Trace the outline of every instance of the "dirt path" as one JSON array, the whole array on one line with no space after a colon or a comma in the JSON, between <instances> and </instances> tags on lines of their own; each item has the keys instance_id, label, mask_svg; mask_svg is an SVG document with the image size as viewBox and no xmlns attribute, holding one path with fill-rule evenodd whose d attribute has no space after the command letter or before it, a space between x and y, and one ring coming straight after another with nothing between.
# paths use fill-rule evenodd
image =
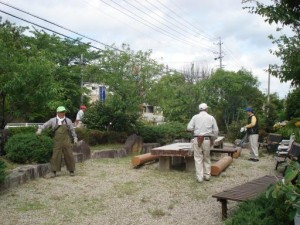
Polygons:
<instances>
[{"instance_id":1,"label":"dirt path","mask_svg":"<svg viewBox=\"0 0 300 225\"><path fill-rule=\"evenodd\" d=\"M146 165L138 169L133 169L131 165L131 157L116 159L96 159L77 164L77 175L71 178L65 170L57 177L53 179L39 179L6 191L0 194L0 225L95 225L102 224L131 225L135 224L154 225L160 224L167 225L184 225L188 224L219 225L223 224L221 217L221 205L211 195L226 189L264 175L274 175L278 172L274 170L275 162L271 155L264 154L259 162L251 162L247 160L249 154L247 149L243 149L241 157L237 159L218 177L212 177L211 181L197 184L194 172L188 172L177 170L162 172L157 169L157 163ZM229 215L237 204L234 202L228 202Z\"/></svg>"}]
</instances>

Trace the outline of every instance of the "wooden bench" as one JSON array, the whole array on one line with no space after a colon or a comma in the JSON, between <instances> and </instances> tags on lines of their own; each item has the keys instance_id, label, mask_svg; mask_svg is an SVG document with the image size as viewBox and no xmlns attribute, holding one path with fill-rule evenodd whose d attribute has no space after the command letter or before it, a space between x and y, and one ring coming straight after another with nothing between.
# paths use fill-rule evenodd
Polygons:
<instances>
[{"instance_id":1,"label":"wooden bench","mask_svg":"<svg viewBox=\"0 0 300 225\"><path fill-rule=\"evenodd\" d=\"M288 150L286 151L282 151L278 150L277 155L275 158L276 162L275 170L277 170L279 165L279 164L287 162L289 160L295 160L299 162L300 164L300 144L295 142L296 141L292 141L288 147Z\"/></svg>"},{"instance_id":2,"label":"wooden bench","mask_svg":"<svg viewBox=\"0 0 300 225\"><path fill-rule=\"evenodd\" d=\"M269 133L265 142L264 143L260 143L259 146L260 147L264 147L268 150L267 151L271 153L271 152L275 152L277 149L279 145L282 140L282 135L280 134L273 133Z\"/></svg>"},{"instance_id":3,"label":"wooden bench","mask_svg":"<svg viewBox=\"0 0 300 225\"><path fill-rule=\"evenodd\" d=\"M216 194L215 194L211 196L215 198L218 199L216 200L221 202L222 210L222 219L228 218L227 217L227 202L228 200L237 201L241 202L256 198L258 195L266 191L268 187L272 184L276 183L280 178L275 176L266 175L257 179L248 182L241 185L237 186Z\"/></svg>"},{"instance_id":4,"label":"wooden bench","mask_svg":"<svg viewBox=\"0 0 300 225\"><path fill-rule=\"evenodd\" d=\"M186 143L176 143L154 148L150 151L152 155L160 156L159 157L159 169L163 170L167 170L170 169L172 158L173 157L185 157L186 165L186 169L189 170L189 168L193 168L194 167L193 154L193 150L190 142ZM234 153L235 153L239 150L238 149L233 147L228 147L224 148L213 148L211 149L211 153L226 153L230 156L232 157Z\"/></svg>"}]
</instances>

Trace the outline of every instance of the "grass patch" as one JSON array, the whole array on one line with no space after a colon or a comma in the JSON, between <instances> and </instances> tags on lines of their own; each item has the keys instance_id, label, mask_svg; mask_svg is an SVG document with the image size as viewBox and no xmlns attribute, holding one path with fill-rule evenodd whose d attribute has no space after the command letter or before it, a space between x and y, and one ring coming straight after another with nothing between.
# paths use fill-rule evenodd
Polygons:
<instances>
[{"instance_id":1,"label":"grass patch","mask_svg":"<svg viewBox=\"0 0 300 225\"><path fill-rule=\"evenodd\" d=\"M156 208L154 209L148 209L148 212L154 217L162 217L166 215L166 211L165 213L163 209Z\"/></svg>"},{"instance_id":2,"label":"grass patch","mask_svg":"<svg viewBox=\"0 0 300 225\"><path fill-rule=\"evenodd\" d=\"M20 165L15 163L14 163L9 160L4 156L2 156L0 157L2 161L3 161L6 166L7 170L12 170L18 167Z\"/></svg>"},{"instance_id":3,"label":"grass patch","mask_svg":"<svg viewBox=\"0 0 300 225\"><path fill-rule=\"evenodd\" d=\"M91 151L102 151L115 149L116 150L120 149L125 145L121 144L102 144L104 145L100 145L90 146Z\"/></svg>"},{"instance_id":4,"label":"grass patch","mask_svg":"<svg viewBox=\"0 0 300 225\"><path fill-rule=\"evenodd\" d=\"M34 202L26 202L16 207L17 211L24 212L30 211L33 210L40 210L46 208L46 206L38 201Z\"/></svg>"},{"instance_id":5,"label":"grass patch","mask_svg":"<svg viewBox=\"0 0 300 225\"><path fill-rule=\"evenodd\" d=\"M136 186L138 185L132 181L128 181L130 182L127 182L119 184L114 185L114 188L117 193L118 197L123 197L127 195L134 195L139 189L140 188Z\"/></svg>"}]
</instances>

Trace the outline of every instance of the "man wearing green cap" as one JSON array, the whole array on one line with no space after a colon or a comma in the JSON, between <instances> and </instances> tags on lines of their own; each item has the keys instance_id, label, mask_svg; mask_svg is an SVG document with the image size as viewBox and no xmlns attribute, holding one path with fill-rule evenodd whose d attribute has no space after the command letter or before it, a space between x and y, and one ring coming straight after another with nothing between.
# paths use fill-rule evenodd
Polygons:
<instances>
[{"instance_id":1,"label":"man wearing green cap","mask_svg":"<svg viewBox=\"0 0 300 225\"><path fill-rule=\"evenodd\" d=\"M56 111L57 113L56 117L52 118L38 128L37 134L41 134L42 130L47 128L51 128L54 135L54 144L52 156L50 161L51 169L51 173L47 175L48 178L52 178L56 176L56 172L61 171L61 167L62 155L64 156L65 163L68 171L69 171L71 176L74 176L75 166L75 162L72 150L72 145L71 136L73 139L75 145L78 141L78 139L73 125L71 120L65 116L66 110L64 106L59 106Z\"/></svg>"}]
</instances>

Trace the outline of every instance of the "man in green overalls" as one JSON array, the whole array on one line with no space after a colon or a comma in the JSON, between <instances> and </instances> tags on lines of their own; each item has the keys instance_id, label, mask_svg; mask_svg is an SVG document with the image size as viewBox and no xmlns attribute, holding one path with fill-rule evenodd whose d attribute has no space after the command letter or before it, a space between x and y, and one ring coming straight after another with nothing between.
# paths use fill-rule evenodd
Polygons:
<instances>
[{"instance_id":1,"label":"man in green overalls","mask_svg":"<svg viewBox=\"0 0 300 225\"><path fill-rule=\"evenodd\" d=\"M37 134L41 134L42 130L51 127L54 134L54 144L52 156L50 161L51 169L51 173L47 175L47 178L52 178L56 176L56 172L61 171L62 156L64 156L65 163L68 171L69 171L71 176L74 176L75 166L75 161L72 150L72 143L71 136L73 139L75 145L78 141L77 136L73 125L71 120L64 115L66 110L64 106L59 106L56 111L57 111L56 117L52 118L38 128Z\"/></svg>"}]
</instances>

